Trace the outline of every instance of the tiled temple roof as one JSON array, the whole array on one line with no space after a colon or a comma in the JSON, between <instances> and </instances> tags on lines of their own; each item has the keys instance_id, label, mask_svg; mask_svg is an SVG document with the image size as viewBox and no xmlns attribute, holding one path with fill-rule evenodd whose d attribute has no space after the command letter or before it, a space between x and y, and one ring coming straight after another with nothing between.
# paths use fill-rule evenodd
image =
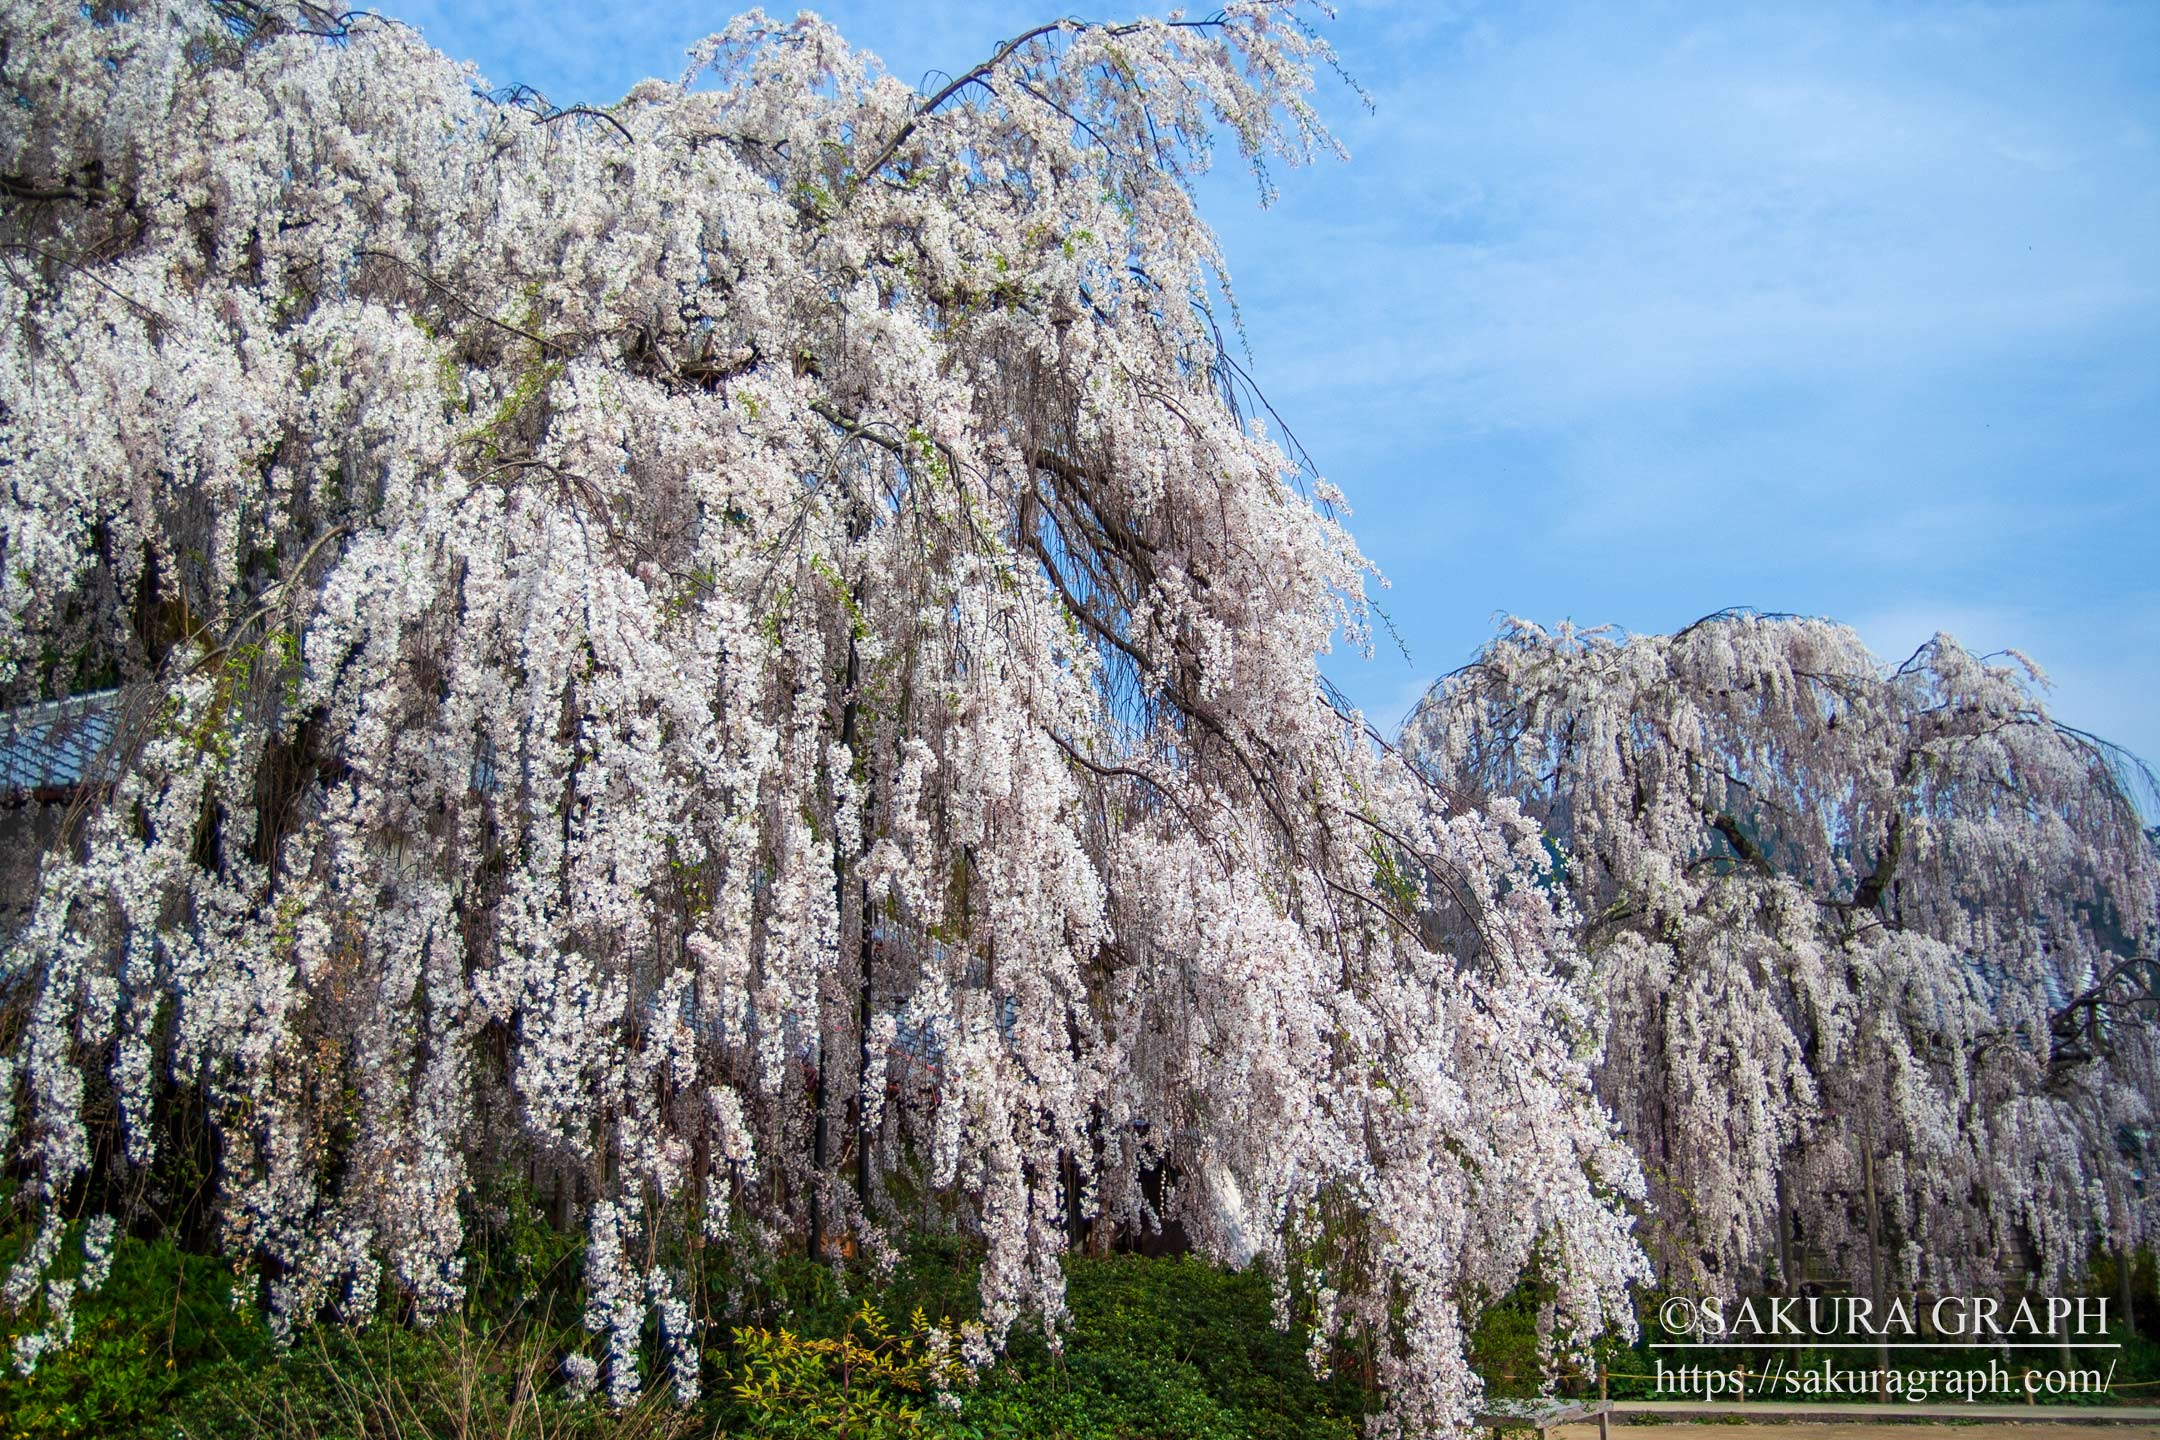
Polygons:
<instances>
[{"instance_id":1,"label":"tiled temple roof","mask_svg":"<svg viewBox=\"0 0 2160 1440\"><path fill-rule=\"evenodd\" d=\"M0 800L69 791L110 777L109 750L117 727L119 691L104 690L0 712Z\"/></svg>"}]
</instances>

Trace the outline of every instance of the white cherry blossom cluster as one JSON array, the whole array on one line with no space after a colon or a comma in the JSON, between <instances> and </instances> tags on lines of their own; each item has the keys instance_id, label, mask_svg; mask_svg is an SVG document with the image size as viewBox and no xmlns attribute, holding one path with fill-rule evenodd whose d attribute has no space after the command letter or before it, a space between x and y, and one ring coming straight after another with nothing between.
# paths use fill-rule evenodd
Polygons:
<instances>
[{"instance_id":1,"label":"white cherry blossom cluster","mask_svg":"<svg viewBox=\"0 0 2160 1440\"><path fill-rule=\"evenodd\" d=\"M11 1156L46 1227L9 1286L27 1296L54 1263L61 1216L128 1194L124 1172L157 1165L177 1106L213 1132L220 1233L283 1328L398 1297L422 1318L455 1302L477 1187L507 1174L587 1228L587 1320L603 1342L563 1373L626 1400L654 1323L686 1399L705 1316L694 1266L791 1245L885 1255L908 1228L959 1224L981 1237L983 1322L960 1341L980 1360L1025 1312L1055 1325L1073 1236L1177 1222L1207 1254L1273 1271L1286 1317L1378 1348L1390 1435L1465 1424L1478 1391L1462 1342L1480 1307L1533 1266L1557 1287L1556 1331L1577 1342L1627 1319L1639 1174L1589 1086L1595 1051L1534 825L1506 812L1456 811L1322 693L1315 656L1363 633L1366 564L1336 519L1338 498L1241 417L1208 303L1224 277L1188 185L1221 135L1258 169L1330 147L1307 98L1328 53L1293 3L1243 0L1204 20L1046 24L924 97L814 19L743 18L697 49L681 82L647 81L606 110L503 101L395 22L182 0L115 8L26 0L0 13L0 455L0 701L30 702L102 676L119 684L122 739L45 862L35 907L0 962L12 1043Z\"/></svg>"},{"instance_id":2,"label":"white cherry blossom cluster","mask_svg":"<svg viewBox=\"0 0 2160 1440\"><path fill-rule=\"evenodd\" d=\"M1521 808L1552 837L1555 875L1576 908L1581 967L1574 978L1606 1038L1597 1079L1651 1181L1650 1246L1669 1284L1726 1291L1771 1275L1794 1284L1812 1257L1866 1290L2061 1283L2103 1245L2126 1253L2150 1238L2160 1030L2153 987L2160 861L2135 803L2143 773L2124 755L2050 718L2038 695L2045 679L2023 656L1977 657L1940 635L1899 666L1880 664L1851 629L1818 620L1724 612L1670 636L1624 636L1512 621L1476 662L1437 685L1406 729L1405 745L1435 782Z\"/></svg>"}]
</instances>

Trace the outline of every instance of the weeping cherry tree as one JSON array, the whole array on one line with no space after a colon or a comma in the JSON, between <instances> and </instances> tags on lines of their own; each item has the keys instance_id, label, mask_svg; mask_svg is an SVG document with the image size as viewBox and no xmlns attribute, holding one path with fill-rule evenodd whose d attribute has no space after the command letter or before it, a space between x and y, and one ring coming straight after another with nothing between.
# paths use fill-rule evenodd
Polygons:
<instances>
[{"instance_id":1,"label":"weeping cherry tree","mask_svg":"<svg viewBox=\"0 0 2160 1440\"><path fill-rule=\"evenodd\" d=\"M280 1328L394 1302L424 1320L461 1295L461 1248L484 1184L517 1176L585 1227L592 1356L568 1367L629 1399L648 1334L694 1396L706 1266L790 1246L887 1256L908 1227L948 1223L980 1236L982 1321L957 1340L980 1360L1026 1311L1056 1331L1070 1238L1178 1224L1204 1254L1272 1272L1284 1321L1375 1354L1387 1435L1464 1422L1478 1390L1463 1345L1479 1307L1535 1267L1564 1338L1625 1325L1639 1172L1591 1093L1587 1016L1555 968L1569 941L1541 889L1539 831L1504 808L1457 813L1322 692L1315 655L1364 638L1366 564L1339 522L1339 497L1251 420L1213 319L1227 283L1189 185L1223 137L1258 173L1332 148L1307 99L1328 52L1292 3L1234 3L1209 19L1039 26L924 96L812 18L744 17L698 47L681 81L647 81L604 110L493 92L392 21L190 0L120 7L26 0L0 14L0 456L0 697L13 704L115 686L118 735L43 866L34 907L2 963L10 1156L37 1233L5 1290L49 1319L17 1360L68 1334L73 1215L102 1249L186 1117L211 1138L216 1232Z\"/></svg>"},{"instance_id":2,"label":"weeping cherry tree","mask_svg":"<svg viewBox=\"0 0 2160 1440\"><path fill-rule=\"evenodd\" d=\"M1978 658L1940 635L1896 668L1881 665L1852 630L1825 621L1727 611L1671 635L1624 636L1513 621L1474 663L1435 686L1407 726L1405 747L1434 781L1535 817L1554 845L1548 882L1575 906L1580 988L1605 1036L1598 1086L1644 1166L1653 1206L1647 1241L1666 1284L1727 1295L1748 1282L1800 1283L1811 1256L1860 1292L2063 1283L2103 1244L2124 1253L2153 1235L2151 1174L2160 1045L2153 986L2160 864L2134 801L2142 770L2117 751L2051 718L2036 693L2044 677L2022 657Z\"/></svg>"}]
</instances>

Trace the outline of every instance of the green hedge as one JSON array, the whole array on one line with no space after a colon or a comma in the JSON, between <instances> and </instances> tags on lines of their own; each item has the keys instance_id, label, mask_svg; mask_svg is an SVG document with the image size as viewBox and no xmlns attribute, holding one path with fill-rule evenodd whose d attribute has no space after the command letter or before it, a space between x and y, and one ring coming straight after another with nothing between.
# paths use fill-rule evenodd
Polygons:
<instances>
[{"instance_id":1,"label":"green hedge","mask_svg":"<svg viewBox=\"0 0 2160 1440\"><path fill-rule=\"evenodd\" d=\"M563 1399L558 1364L569 1349L590 1343L580 1328L576 1246L557 1237L551 1255L528 1238L474 1254L473 1301L425 1330L386 1317L359 1329L327 1324L307 1329L280 1352L252 1309L232 1307L232 1273L218 1261L157 1241L120 1239L106 1286L77 1302L75 1344L46 1358L32 1377L0 1376L0 1437L231 1437L558 1437L782 1436L797 1433L803 1402L761 1407L734 1393L750 1373L743 1336L718 1326L707 1355L703 1401L686 1414L660 1391L624 1415ZM957 1413L902 1388L872 1395L861 1435L1081 1440L1351 1440L1363 1401L1353 1376L1318 1383L1307 1368L1302 1337L1273 1329L1267 1279L1222 1271L1196 1260L1116 1257L1067 1261L1072 1322L1057 1354L1035 1327L1014 1335L1006 1357L963 1393ZM748 1285L733 1279L752 1317L803 1340L841 1335L864 1301L828 1268L787 1261ZM902 1334L918 1306L931 1318L972 1314L974 1267L964 1248L946 1242L919 1245L888 1284L866 1295Z\"/></svg>"},{"instance_id":2,"label":"green hedge","mask_svg":"<svg viewBox=\"0 0 2160 1440\"><path fill-rule=\"evenodd\" d=\"M963 1390L957 1412L938 1405L925 1382L934 1365L917 1326L974 1314L976 1273L972 1250L951 1238L918 1240L886 1282L792 1258L768 1263L757 1273L708 1276L707 1302L731 1296L734 1313L713 1327L698 1406L680 1411L662 1386L626 1413L564 1398L559 1365L569 1351L594 1348L581 1326L581 1247L513 1198L469 1250L470 1301L426 1329L386 1317L366 1326L316 1325L279 1350L252 1306L233 1306L231 1269L162 1240L120 1239L103 1289L77 1302L75 1341L27 1378L0 1369L0 1440L114 1436L206 1440L245 1435L307 1440L442 1437L460 1440L656 1440L844 1434L858 1440L1352 1440L1367 1403L1359 1355L1340 1355L1328 1382L1310 1374L1302 1334L1275 1330L1265 1276L1226 1272L1193 1258L1075 1257L1066 1262L1071 1320L1054 1352L1037 1326L1015 1331L1004 1359ZM1489 1311L1473 1340L1472 1359L1495 1395L1534 1394L1541 1380L1535 1321L1540 1295L1528 1286ZM2129 1335L2114 1378L2133 1387L2160 1381L2160 1347ZM1651 1372L1654 1333L1630 1347L1601 1346L1600 1358L1620 1377ZM1694 1351L1697 1363L1736 1364L1753 1357ZM1614 1398L1647 1393L1645 1381L1615 1379ZM0 1322L0 1345L36 1315ZM0 1265L10 1260L21 1234L0 1238Z\"/></svg>"}]
</instances>

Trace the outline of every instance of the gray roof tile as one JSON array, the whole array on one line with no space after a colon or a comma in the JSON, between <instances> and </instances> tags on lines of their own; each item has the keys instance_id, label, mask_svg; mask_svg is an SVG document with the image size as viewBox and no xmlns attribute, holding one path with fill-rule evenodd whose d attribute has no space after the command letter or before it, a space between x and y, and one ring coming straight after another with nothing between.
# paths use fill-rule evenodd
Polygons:
<instances>
[{"instance_id":1,"label":"gray roof tile","mask_svg":"<svg viewBox=\"0 0 2160 1440\"><path fill-rule=\"evenodd\" d=\"M0 713L0 798L42 791L69 790L110 775L111 763L108 752L117 726L118 691L107 690L26 706Z\"/></svg>"}]
</instances>

